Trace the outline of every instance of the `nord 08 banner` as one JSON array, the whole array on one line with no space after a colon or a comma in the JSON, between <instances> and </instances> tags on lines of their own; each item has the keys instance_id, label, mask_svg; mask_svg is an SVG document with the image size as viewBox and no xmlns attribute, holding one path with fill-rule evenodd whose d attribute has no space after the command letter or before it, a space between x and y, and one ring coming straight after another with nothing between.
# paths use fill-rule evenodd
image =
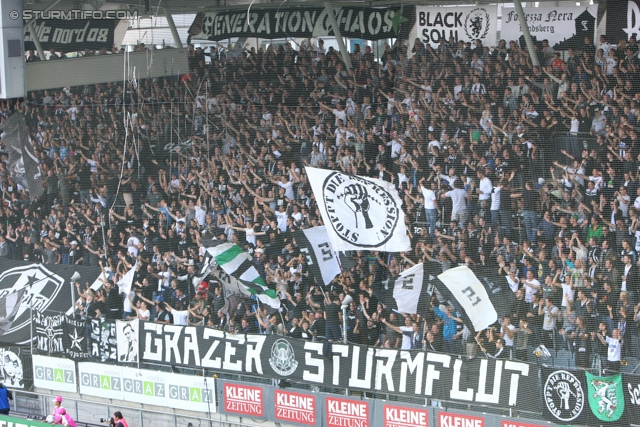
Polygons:
<instances>
[{"instance_id":1,"label":"nord 08 banner","mask_svg":"<svg viewBox=\"0 0 640 427\"><path fill-rule=\"evenodd\" d=\"M488 360L463 360L446 354L371 348L357 345L332 344L331 354L325 354L327 348L324 344L272 335L232 335L210 328L156 324L143 321L139 330L139 338L141 362L171 365L288 380L292 382L366 391L373 391L489 405L516 406L524 410L538 411L540 402L537 395L533 396L527 391L538 387L538 367L517 361Z\"/></svg>"}]
</instances>

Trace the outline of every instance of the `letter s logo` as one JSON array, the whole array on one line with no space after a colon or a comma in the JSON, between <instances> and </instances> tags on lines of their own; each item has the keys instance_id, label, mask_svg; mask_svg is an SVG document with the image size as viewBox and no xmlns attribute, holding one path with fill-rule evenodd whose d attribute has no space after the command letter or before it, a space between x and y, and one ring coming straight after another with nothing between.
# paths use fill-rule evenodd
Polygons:
<instances>
[{"instance_id":1,"label":"letter s logo","mask_svg":"<svg viewBox=\"0 0 640 427\"><path fill-rule=\"evenodd\" d=\"M588 26L587 28L588 21L581 21L583 31L588 31Z\"/></svg>"}]
</instances>

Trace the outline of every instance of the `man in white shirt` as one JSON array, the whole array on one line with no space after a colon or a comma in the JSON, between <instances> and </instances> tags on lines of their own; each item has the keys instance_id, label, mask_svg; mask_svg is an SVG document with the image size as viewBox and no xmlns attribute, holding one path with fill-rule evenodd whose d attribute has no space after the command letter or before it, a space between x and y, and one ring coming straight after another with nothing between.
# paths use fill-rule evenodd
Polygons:
<instances>
[{"instance_id":1,"label":"man in white shirt","mask_svg":"<svg viewBox=\"0 0 640 427\"><path fill-rule=\"evenodd\" d=\"M603 331L599 331L597 335L600 341L608 346L607 356L607 360L603 371L614 372L620 372L620 367L621 353L623 341L620 337L620 333L617 328L612 330L612 337L606 336L606 329Z\"/></svg>"},{"instance_id":2,"label":"man in white shirt","mask_svg":"<svg viewBox=\"0 0 640 427\"><path fill-rule=\"evenodd\" d=\"M171 314L173 318L173 325L188 325L187 319L188 320L189 310L184 310L181 302L177 302L175 308L171 306L165 301L165 307Z\"/></svg>"},{"instance_id":3,"label":"man in white shirt","mask_svg":"<svg viewBox=\"0 0 640 427\"><path fill-rule=\"evenodd\" d=\"M429 224L429 235L434 238L435 234L435 230L437 219L437 207L436 209L437 198L434 191L436 186L435 182L431 182L430 188L425 187L424 184L425 179L426 178L422 177L419 182L421 191L424 199L424 204L426 216L426 220Z\"/></svg>"},{"instance_id":4,"label":"man in white shirt","mask_svg":"<svg viewBox=\"0 0 640 427\"><path fill-rule=\"evenodd\" d=\"M412 341L414 330L413 323L411 318L407 316L405 319L405 326L398 327L387 322L385 318L382 319L382 321L385 325L402 335L402 341L401 350L410 350L412 347Z\"/></svg>"},{"instance_id":5,"label":"man in white shirt","mask_svg":"<svg viewBox=\"0 0 640 427\"><path fill-rule=\"evenodd\" d=\"M457 220L459 224L460 228L464 228L464 225L467 219L467 211L466 202L468 198L468 194L462 187L462 183L459 179L454 182L454 189L445 193L441 197L448 197L452 199L452 205L451 221Z\"/></svg>"},{"instance_id":6,"label":"man in white shirt","mask_svg":"<svg viewBox=\"0 0 640 427\"><path fill-rule=\"evenodd\" d=\"M487 200L488 201L491 196L492 190L493 188L491 180L487 177L485 172L482 168L477 170L477 175L480 180L479 185L478 191L479 195L479 201Z\"/></svg>"},{"instance_id":7,"label":"man in white shirt","mask_svg":"<svg viewBox=\"0 0 640 427\"><path fill-rule=\"evenodd\" d=\"M500 333L501 338L503 338L505 342L505 346L509 348L513 348L514 344L514 338L516 330L515 326L511 324L511 320L510 317L503 317Z\"/></svg>"},{"instance_id":8,"label":"man in white shirt","mask_svg":"<svg viewBox=\"0 0 640 427\"><path fill-rule=\"evenodd\" d=\"M531 304L532 300L532 295L537 293L541 289L541 285L539 281L535 278L533 270L528 270L526 274L526 278L521 279L521 281L524 285L525 291L525 301Z\"/></svg>"},{"instance_id":9,"label":"man in white shirt","mask_svg":"<svg viewBox=\"0 0 640 427\"><path fill-rule=\"evenodd\" d=\"M548 348L556 348L555 343L556 325L559 312L558 308L553 303L551 298L545 298L545 303L540 305L538 309L538 315L544 315L542 328L543 330L543 343Z\"/></svg>"}]
</instances>

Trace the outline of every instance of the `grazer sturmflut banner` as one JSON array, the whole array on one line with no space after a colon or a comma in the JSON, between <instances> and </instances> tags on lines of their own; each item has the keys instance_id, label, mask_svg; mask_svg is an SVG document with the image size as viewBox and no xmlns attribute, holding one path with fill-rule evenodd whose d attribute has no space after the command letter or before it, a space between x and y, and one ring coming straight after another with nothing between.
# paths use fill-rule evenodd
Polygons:
<instances>
[{"instance_id":1,"label":"grazer sturmflut banner","mask_svg":"<svg viewBox=\"0 0 640 427\"><path fill-rule=\"evenodd\" d=\"M379 349L359 345L332 343L332 355L325 355L326 346L321 342L312 342L273 335L246 335L228 334L209 327L168 325L140 322L140 362L221 371L228 373L255 375L267 378L286 379L291 382L383 393L397 393L418 398L430 398L485 405L515 406L523 410L538 411L541 402L529 392L538 385L538 367L521 362L496 360L464 359L440 353L391 349Z\"/></svg>"},{"instance_id":2,"label":"grazer sturmflut banner","mask_svg":"<svg viewBox=\"0 0 640 427\"><path fill-rule=\"evenodd\" d=\"M621 39L628 40L633 35L640 39L640 2L633 0L608 0L606 4L607 9L606 24L606 33L608 41L613 44L617 44Z\"/></svg>"},{"instance_id":3,"label":"grazer sturmflut banner","mask_svg":"<svg viewBox=\"0 0 640 427\"><path fill-rule=\"evenodd\" d=\"M114 44L114 39L115 29L119 21L114 19L110 20L105 19L101 20L96 19L86 20L65 20L61 19L45 20L39 19L34 22L33 27L44 51L53 48L57 51L73 52L86 49L95 50L99 50L103 48L110 50ZM26 25L24 28L24 50L35 50L34 38Z\"/></svg>"},{"instance_id":4,"label":"grazer sturmflut banner","mask_svg":"<svg viewBox=\"0 0 640 427\"><path fill-rule=\"evenodd\" d=\"M378 179L347 174L318 168L306 167L308 177L333 249L337 251L356 250L378 250L390 252L410 251L410 240L407 234L401 200L395 187L392 183Z\"/></svg>"},{"instance_id":5,"label":"grazer sturmflut banner","mask_svg":"<svg viewBox=\"0 0 640 427\"><path fill-rule=\"evenodd\" d=\"M286 7L284 8L264 9L254 8L248 13L244 10L198 13L189 30L192 39L207 40L220 40L236 37L256 37L268 39L291 37L301 37L336 36L329 20L327 10L322 7L312 7L296 8ZM391 38L406 38L415 21L415 6L401 6L384 8L356 7L342 7L334 6L334 13L342 36L372 40Z\"/></svg>"}]
</instances>

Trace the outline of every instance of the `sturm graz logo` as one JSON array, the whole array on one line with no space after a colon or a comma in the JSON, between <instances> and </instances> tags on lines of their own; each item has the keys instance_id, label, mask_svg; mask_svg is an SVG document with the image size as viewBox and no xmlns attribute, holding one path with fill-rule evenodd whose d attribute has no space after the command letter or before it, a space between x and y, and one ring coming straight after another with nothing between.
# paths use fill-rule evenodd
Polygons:
<instances>
[{"instance_id":1,"label":"sturm graz logo","mask_svg":"<svg viewBox=\"0 0 640 427\"><path fill-rule=\"evenodd\" d=\"M355 176L334 172L327 177L323 185L323 193L326 211L330 219L330 225L342 240L364 247L378 247L386 243L393 235L399 219L399 207L393 197L386 189L372 181Z\"/></svg>"},{"instance_id":2,"label":"sturm graz logo","mask_svg":"<svg viewBox=\"0 0 640 427\"><path fill-rule=\"evenodd\" d=\"M473 40L484 39L488 34L490 27L490 16L486 9L479 7L468 13L465 19L464 29L467 36Z\"/></svg>"},{"instance_id":3,"label":"sturm graz logo","mask_svg":"<svg viewBox=\"0 0 640 427\"><path fill-rule=\"evenodd\" d=\"M297 369L298 363L295 359L295 355L291 345L287 340L281 339L277 339L273 345L271 351L271 355L269 362L272 368L278 375L285 376L289 376Z\"/></svg>"},{"instance_id":4,"label":"sturm graz logo","mask_svg":"<svg viewBox=\"0 0 640 427\"><path fill-rule=\"evenodd\" d=\"M545 403L550 413L558 420L566 422L574 420L581 414L584 404L584 396L581 384L577 377L567 371L556 371L549 375L543 389Z\"/></svg>"},{"instance_id":5,"label":"sturm graz logo","mask_svg":"<svg viewBox=\"0 0 640 427\"><path fill-rule=\"evenodd\" d=\"M25 327L29 327L31 319L30 314L30 310L44 312L56 298L64 283L64 279L38 264L31 264L6 270L0 274L0 298L4 298L8 295L26 288L22 298L22 302L10 329L7 334L14 332Z\"/></svg>"}]
</instances>

